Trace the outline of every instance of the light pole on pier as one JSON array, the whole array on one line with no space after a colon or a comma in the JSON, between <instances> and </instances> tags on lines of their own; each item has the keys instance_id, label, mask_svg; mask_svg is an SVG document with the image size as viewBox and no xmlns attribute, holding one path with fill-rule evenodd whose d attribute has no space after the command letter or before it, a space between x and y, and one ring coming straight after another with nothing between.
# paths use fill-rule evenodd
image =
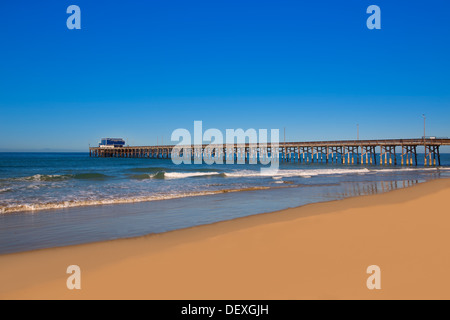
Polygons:
<instances>
[{"instance_id":1,"label":"light pole on pier","mask_svg":"<svg viewBox=\"0 0 450 320\"><path fill-rule=\"evenodd\" d=\"M422 114L424 121L424 133L423 137L424 149L424 164L426 167L427 163L427 148L425 140L426 138L426 118L425 114ZM431 164L431 154L430 156L430 166Z\"/></svg>"},{"instance_id":2,"label":"light pole on pier","mask_svg":"<svg viewBox=\"0 0 450 320\"><path fill-rule=\"evenodd\" d=\"M424 122L424 133L423 138L425 141L426 133L426 115L425 114L421 115L423 116Z\"/></svg>"}]
</instances>

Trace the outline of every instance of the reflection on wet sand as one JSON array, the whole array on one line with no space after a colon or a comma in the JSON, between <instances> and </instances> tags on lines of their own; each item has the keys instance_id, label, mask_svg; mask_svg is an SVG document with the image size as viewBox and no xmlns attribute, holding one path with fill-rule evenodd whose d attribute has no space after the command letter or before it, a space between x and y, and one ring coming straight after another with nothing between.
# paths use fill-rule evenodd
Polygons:
<instances>
[{"instance_id":1,"label":"reflection on wet sand","mask_svg":"<svg viewBox=\"0 0 450 320\"><path fill-rule=\"evenodd\" d=\"M343 191L337 193L340 198L355 197L355 196L370 195L388 192L394 190L413 186L418 184L424 182L424 180L412 179L407 180L393 181L384 181L362 182L353 182L342 184ZM330 194L328 196L337 196L336 193Z\"/></svg>"},{"instance_id":2,"label":"reflection on wet sand","mask_svg":"<svg viewBox=\"0 0 450 320\"><path fill-rule=\"evenodd\" d=\"M393 190L410 187L426 181L422 179L403 179L401 180L375 181L359 182L346 182L341 184L342 192L332 193L334 194L329 193L328 196L336 196L336 194L341 198L353 197L355 196L370 195L388 192ZM427 180L432 180L437 179L441 177L441 173L437 172L437 173L430 175Z\"/></svg>"}]
</instances>

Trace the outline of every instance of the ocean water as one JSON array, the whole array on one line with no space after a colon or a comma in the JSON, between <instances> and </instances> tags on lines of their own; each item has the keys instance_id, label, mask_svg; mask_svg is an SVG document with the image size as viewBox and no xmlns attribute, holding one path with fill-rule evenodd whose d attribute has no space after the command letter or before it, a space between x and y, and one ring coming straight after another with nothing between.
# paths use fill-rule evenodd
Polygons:
<instances>
[{"instance_id":1,"label":"ocean water","mask_svg":"<svg viewBox=\"0 0 450 320\"><path fill-rule=\"evenodd\" d=\"M260 175L260 165L175 165L168 159L91 158L85 153L0 153L0 253L6 253L58 246L136 236L161 232L298 206L310 203L340 199L352 196L378 193L409 186L429 180L450 176L450 155L441 155L442 167L416 167L321 164L280 163L280 169L276 175Z\"/></svg>"}]
</instances>

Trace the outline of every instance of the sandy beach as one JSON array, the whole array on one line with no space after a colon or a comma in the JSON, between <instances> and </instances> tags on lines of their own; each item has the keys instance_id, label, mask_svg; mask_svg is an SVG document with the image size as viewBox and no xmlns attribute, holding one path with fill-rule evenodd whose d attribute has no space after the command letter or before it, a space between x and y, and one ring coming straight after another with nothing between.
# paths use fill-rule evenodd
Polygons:
<instances>
[{"instance_id":1,"label":"sandy beach","mask_svg":"<svg viewBox=\"0 0 450 320\"><path fill-rule=\"evenodd\" d=\"M0 256L0 299L281 299L450 299L450 249L449 216L450 179L440 179L387 193L316 204L155 235L136 238L41 250ZM68 290L66 286L68 265L78 265L81 269L82 290ZM381 269L381 290L368 290L366 268L371 265L378 265Z\"/></svg>"}]
</instances>

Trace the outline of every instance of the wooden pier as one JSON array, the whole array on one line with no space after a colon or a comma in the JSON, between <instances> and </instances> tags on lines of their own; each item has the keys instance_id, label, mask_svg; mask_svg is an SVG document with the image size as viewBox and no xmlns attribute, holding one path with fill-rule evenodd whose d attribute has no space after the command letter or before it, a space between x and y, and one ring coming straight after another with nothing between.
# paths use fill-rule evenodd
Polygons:
<instances>
[{"instance_id":1,"label":"wooden pier","mask_svg":"<svg viewBox=\"0 0 450 320\"><path fill-rule=\"evenodd\" d=\"M231 157L239 163L256 163L257 159L261 159L265 157L272 157L276 159L276 152L278 152L278 160L286 162L313 163L325 163L383 165L418 166L418 160L417 147L423 147L425 151L424 156L424 166L441 166L440 147L450 145L450 139L428 138L426 139L399 139L377 140L353 140L331 141L301 142L280 142L275 149L269 144L263 147L257 144L209 145L177 146L173 145L151 146L131 146L111 148L89 147L90 157L144 158L152 158L171 159L173 155L182 156L194 159L199 157L203 160L214 159L220 159L224 162Z\"/></svg>"}]
</instances>

